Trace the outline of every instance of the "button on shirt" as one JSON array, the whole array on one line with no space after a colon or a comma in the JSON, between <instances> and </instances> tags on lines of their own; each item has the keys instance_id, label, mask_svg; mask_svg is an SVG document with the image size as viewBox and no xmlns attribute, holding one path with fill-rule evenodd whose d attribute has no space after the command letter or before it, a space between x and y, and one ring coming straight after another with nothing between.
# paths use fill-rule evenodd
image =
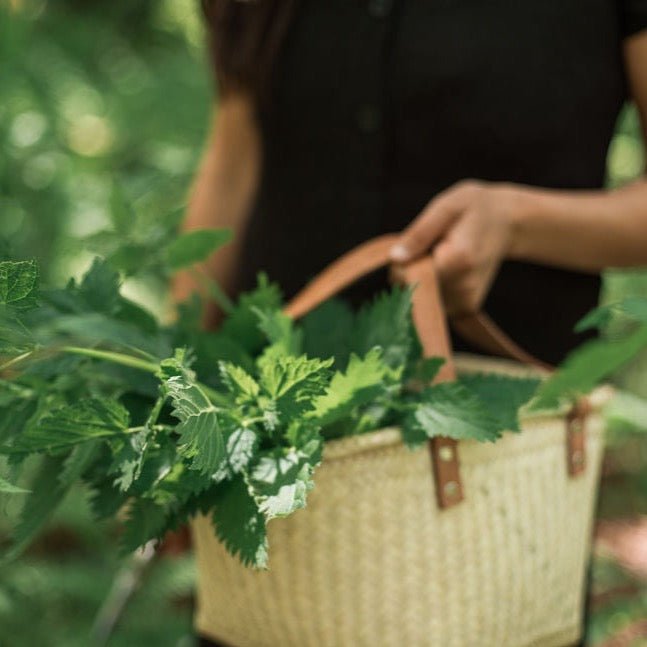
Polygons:
<instances>
[{"instance_id":1,"label":"button on shirt","mask_svg":"<svg viewBox=\"0 0 647 647\"><path fill-rule=\"evenodd\" d=\"M290 296L335 257L374 235L403 229L437 193L465 177L557 188L594 189L603 186L607 148L626 92L621 49L623 37L647 27L646 0L524 0L301 0L275 67L272 94L260 112L264 151L263 174L244 247L241 288L250 288L259 270L266 270ZM557 362L577 341L571 333L574 323L596 302L599 285L597 277L512 261L504 264L486 304L488 312L519 342L544 359Z\"/></svg>"}]
</instances>

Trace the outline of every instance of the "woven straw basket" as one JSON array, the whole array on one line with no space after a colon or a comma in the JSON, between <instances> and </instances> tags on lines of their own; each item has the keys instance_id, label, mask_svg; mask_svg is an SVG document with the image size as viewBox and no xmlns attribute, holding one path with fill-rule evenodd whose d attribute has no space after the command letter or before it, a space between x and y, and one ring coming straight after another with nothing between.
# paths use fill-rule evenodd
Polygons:
<instances>
[{"instance_id":1,"label":"woven straw basket","mask_svg":"<svg viewBox=\"0 0 647 647\"><path fill-rule=\"evenodd\" d=\"M603 388L590 395L586 416L566 412L523 418L521 434L509 433L493 444L442 439L439 445L410 452L401 442L398 428L328 442L306 508L269 524L269 572L247 569L218 542L208 517L197 517L192 526L198 569L197 629L203 636L237 647L558 647L574 643L580 637L584 587L602 446L603 424L598 410L608 394ZM534 370L515 362L466 356L455 358L458 372L494 372L526 375ZM444 481L438 447L450 447L450 455L440 453L449 464L449 475ZM425 308L414 299L414 318ZM317 295L317 303L339 286ZM353 275L366 272L366 267L353 270Z\"/></svg>"}]
</instances>

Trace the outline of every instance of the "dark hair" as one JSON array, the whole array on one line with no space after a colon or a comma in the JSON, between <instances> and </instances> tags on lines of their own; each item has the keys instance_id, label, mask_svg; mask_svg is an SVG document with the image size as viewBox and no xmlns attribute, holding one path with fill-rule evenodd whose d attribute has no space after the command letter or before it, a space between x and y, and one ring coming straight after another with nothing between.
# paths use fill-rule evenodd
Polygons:
<instances>
[{"instance_id":1,"label":"dark hair","mask_svg":"<svg viewBox=\"0 0 647 647\"><path fill-rule=\"evenodd\" d=\"M298 0L201 0L203 12L208 24L209 46L211 59L213 64L219 91L223 95L233 90L242 90L248 92L257 100L262 100L269 89L273 67L279 50L290 23Z\"/></svg>"}]
</instances>

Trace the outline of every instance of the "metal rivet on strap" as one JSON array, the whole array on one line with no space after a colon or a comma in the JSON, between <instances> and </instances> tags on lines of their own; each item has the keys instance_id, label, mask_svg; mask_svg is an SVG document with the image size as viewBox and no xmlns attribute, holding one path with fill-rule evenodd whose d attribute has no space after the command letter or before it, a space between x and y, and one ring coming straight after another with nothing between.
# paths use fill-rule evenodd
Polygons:
<instances>
[{"instance_id":1,"label":"metal rivet on strap","mask_svg":"<svg viewBox=\"0 0 647 647\"><path fill-rule=\"evenodd\" d=\"M459 484L455 481L448 481L444 486L444 493L447 498L452 498L456 497L459 491Z\"/></svg>"},{"instance_id":2,"label":"metal rivet on strap","mask_svg":"<svg viewBox=\"0 0 647 647\"><path fill-rule=\"evenodd\" d=\"M439 448L439 456L442 461L446 462L450 462L454 460L454 450L449 446L445 445Z\"/></svg>"}]
</instances>

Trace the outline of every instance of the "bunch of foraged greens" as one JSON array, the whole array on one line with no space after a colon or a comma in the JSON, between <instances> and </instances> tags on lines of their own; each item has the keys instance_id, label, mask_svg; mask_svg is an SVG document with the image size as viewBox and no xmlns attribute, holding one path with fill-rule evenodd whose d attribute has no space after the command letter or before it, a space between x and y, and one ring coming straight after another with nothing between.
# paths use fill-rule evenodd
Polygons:
<instances>
[{"instance_id":1,"label":"bunch of foraged greens","mask_svg":"<svg viewBox=\"0 0 647 647\"><path fill-rule=\"evenodd\" d=\"M199 298L181 306L176 323L166 326L120 293L119 276L106 262L96 261L80 283L71 280L64 289L40 290L36 262L0 262L0 452L5 455L0 492L27 496L8 557L17 555L39 531L72 484L82 480L92 491L92 506L97 518L106 518L126 509L122 546L130 551L180 525L198 512L211 513L216 534L246 564L263 567L267 560L266 523L303 507L326 439L367 432L389 425L400 425L405 442L414 448L433 435L493 442L506 430L518 431L517 410L537 392L538 380L487 375L468 376L455 383L429 385L443 360L423 358L410 315L410 290L394 288L355 314L340 302L330 301L295 324L282 313L280 290L261 275L257 288L231 305L215 285L209 287L228 313L219 332L201 330L202 307ZM576 354L554 378L542 384L534 401L537 406L552 406L560 397L576 397L647 343L647 324L643 323L620 342L595 341ZM210 255L226 238L221 231L206 230L177 237L159 256L171 270L188 267ZM28 492L16 486L24 460L35 454L40 464ZM605 322L609 311L598 311L585 322L594 326Z\"/></svg>"}]
</instances>

